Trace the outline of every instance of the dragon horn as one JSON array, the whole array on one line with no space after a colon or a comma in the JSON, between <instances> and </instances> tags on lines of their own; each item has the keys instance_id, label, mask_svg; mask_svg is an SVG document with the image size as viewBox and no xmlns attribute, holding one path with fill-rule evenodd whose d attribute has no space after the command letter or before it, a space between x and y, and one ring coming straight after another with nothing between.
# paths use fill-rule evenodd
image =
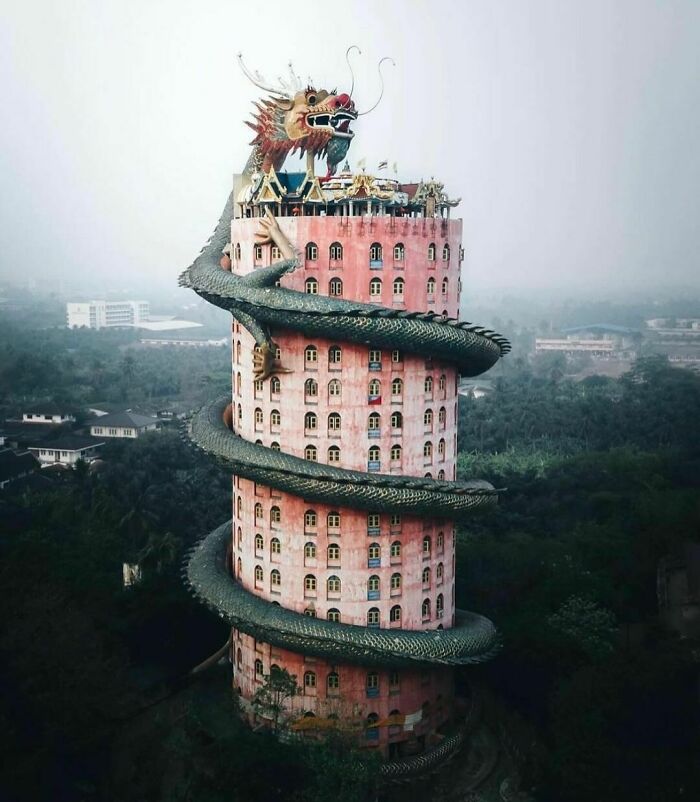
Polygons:
<instances>
[{"instance_id":1,"label":"dragon horn","mask_svg":"<svg viewBox=\"0 0 700 802\"><path fill-rule=\"evenodd\" d=\"M379 74L381 87L380 94L378 99L373 106L364 112L358 113L358 117L365 115L372 111L377 107L383 96L384 90L384 82L381 70L382 63L385 61L390 61L394 67L395 65L394 60L390 57L384 57L379 61L377 70Z\"/></svg>"},{"instance_id":2,"label":"dragon horn","mask_svg":"<svg viewBox=\"0 0 700 802\"><path fill-rule=\"evenodd\" d=\"M283 97L287 99L291 99L291 95L289 89L282 85L276 86L268 83L261 74L257 71L253 73L246 67L243 61L242 53L238 53L237 59L243 73L254 85L263 90Z\"/></svg>"},{"instance_id":3,"label":"dragon horn","mask_svg":"<svg viewBox=\"0 0 700 802\"><path fill-rule=\"evenodd\" d=\"M346 61L350 70L352 81L350 90L349 95L351 99L354 91L355 78L349 56L352 50L357 50L360 55L362 52L358 45L353 45L347 48L346 55Z\"/></svg>"}]
</instances>

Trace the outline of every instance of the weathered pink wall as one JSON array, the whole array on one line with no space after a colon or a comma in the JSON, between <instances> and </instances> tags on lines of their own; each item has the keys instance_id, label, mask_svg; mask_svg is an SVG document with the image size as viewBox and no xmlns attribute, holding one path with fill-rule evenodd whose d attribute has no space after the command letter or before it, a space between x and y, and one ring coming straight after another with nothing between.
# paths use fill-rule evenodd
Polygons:
<instances>
[{"instance_id":1,"label":"weathered pink wall","mask_svg":"<svg viewBox=\"0 0 700 802\"><path fill-rule=\"evenodd\" d=\"M456 372L452 367L404 353L396 363L390 351L381 351L381 370L369 370L369 347L318 339L311 340L291 332L274 332L282 365L292 372L279 375L281 390L273 395L269 379L257 390L253 379L253 339L239 324L233 324L233 426L243 437L303 457L307 445L316 446L319 462L326 462L329 446L340 447L340 467L367 471L369 447L379 446L381 473L455 478L457 415ZM342 622L366 626L368 609L379 608L381 627L400 626L406 629L427 629L452 626L454 610L454 540L452 523L405 516L392 526L390 514L381 514L379 534L368 535L368 513L316 504L234 477L233 521L234 572L248 590L298 612L311 611L325 619L328 609L339 609ZM329 294L329 282L336 277L343 281L343 298L410 310L430 310L456 316L459 306L459 264L461 220L320 217L280 218L281 227L302 254L302 267L282 279L282 285L304 292L306 279L315 278L320 294ZM382 717L395 709L411 714L427 701L435 711L440 696L447 716L453 692L450 669L403 672L400 689L389 690L388 671L384 671L378 698L366 698L366 669L341 665L341 699L356 717L375 712ZM242 635L235 646L242 651L234 682L248 699L255 691L254 661L261 653L266 674L272 662L287 668L301 679L311 663L318 667L319 685L315 695L308 694L294 704L323 716L329 710L324 678L331 669L326 663L275 649ZM264 246L261 260L254 259L254 233L258 227L257 219L237 219L232 222L233 272L243 274L271 262L270 246ZM369 269L369 248L374 241L383 244L383 269ZM380 380L381 403L368 404L368 382ZM368 436L368 417L375 411L382 417L378 437ZM380 576L380 598L368 600L368 578ZM373 542L380 545L380 566L368 566L368 548ZM343 261L330 262L329 247L334 241L343 244ZM326 581L331 575L341 578L341 594L327 594ZM370 297L369 282L374 277L382 279L382 296ZM330 511L341 514L340 528L329 531L326 518ZM316 398L305 395L305 381L311 377L319 384ZM341 414L341 430L328 431L328 414ZM318 361L310 365L303 352L310 343L317 347ZM335 378L343 384L341 397L329 396L328 385ZM405 280L403 298L393 296L393 281L399 276ZM340 560L329 562L326 551L331 544L340 545ZM304 259L306 243L317 244L318 260ZM305 431L305 413L316 413L317 429ZM316 593L305 590L304 577L312 573L317 579ZM394 262L394 244L402 242L406 253L402 262ZM316 529L305 526L305 514L312 509L318 517ZM341 347L340 364L328 363L331 346ZM404 416L400 430L389 425L394 410ZM401 622L390 623L390 609L401 605ZM391 387L395 377L403 381L402 394L392 396ZM393 444L402 446L401 460L391 461L390 452ZM316 543L316 559L305 558L306 543ZM401 558L390 558L391 543L401 543ZM391 590L391 576L401 573L401 590ZM426 597L431 603L430 616L424 618L421 607ZM428 727L435 729L443 714L432 714ZM271 522L271 508L280 508L280 523ZM271 538L280 540L280 554L271 553ZM424 457L424 443L432 442L433 457ZM428 261L429 243L435 243L436 260ZM444 612L437 615L437 594L444 598ZM271 571L280 572L280 585L271 585ZM428 277L435 278L435 293L427 294ZM393 733L393 741L414 737L411 733ZM423 552L423 538L431 537L430 553ZM426 409L433 412L432 425L424 424ZM424 584L421 573L430 567L430 581ZM450 260L442 259L444 245L449 244ZM432 392L424 389L427 377L433 378ZM274 411L282 416L279 425L272 424ZM262 536L263 546L256 550L256 533ZM262 569L262 580L256 580L256 566ZM447 278L447 293L442 294L443 278ZM439 453L439 441L444 440L444 454ZM379 743L386 744L387 732L383 732ZM241 259L234 258L239 243ZM256 504L263 514L256 518Z\"/></svg>"}]
</instances>

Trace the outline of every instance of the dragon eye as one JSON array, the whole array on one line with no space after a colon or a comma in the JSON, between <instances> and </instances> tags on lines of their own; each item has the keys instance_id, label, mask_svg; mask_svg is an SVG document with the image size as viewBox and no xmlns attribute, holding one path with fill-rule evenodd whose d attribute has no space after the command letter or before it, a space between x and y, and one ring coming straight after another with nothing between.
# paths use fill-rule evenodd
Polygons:
<instances>
[{"instance_id":1,"label":"dragon eye","mask_svg":"<svg viewBox=\"0 0 700 802\"><path fill-rule=\"evenodd\" d=\"M307 102L311 105L315 105L317 98L315 94L311 94L307 96Z\"/></svg>"}]
</instances>

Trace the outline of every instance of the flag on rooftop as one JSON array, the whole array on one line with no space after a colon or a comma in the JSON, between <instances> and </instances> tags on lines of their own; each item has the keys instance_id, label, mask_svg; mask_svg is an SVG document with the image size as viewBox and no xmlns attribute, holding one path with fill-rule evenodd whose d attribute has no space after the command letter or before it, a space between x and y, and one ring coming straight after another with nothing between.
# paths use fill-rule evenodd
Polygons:
<instances>
[{"instance_id":1,"label":"flag on rooftop","mask_svg":"<svg viewBox=\"0 0 700 802\"><path fill-rule=\"evenodd\" d=\"M386 160L382 160L384 161L380 161L378 166L378 170L386 169L388 166L388 161Z\"/></svg>"}]
</instances>

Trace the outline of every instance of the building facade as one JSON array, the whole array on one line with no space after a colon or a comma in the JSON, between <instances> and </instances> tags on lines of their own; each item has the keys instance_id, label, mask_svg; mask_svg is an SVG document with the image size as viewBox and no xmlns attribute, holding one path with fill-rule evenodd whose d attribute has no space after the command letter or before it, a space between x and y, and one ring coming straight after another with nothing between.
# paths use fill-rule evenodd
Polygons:
<instances>
[{"instance_id":1,"label":"building facade","mask_svg":"<svg viewBox=\"0 0 700 802\"><path fill-rule=\"evenodd\" d=\"M157 430L159 422L157 418L145 416L130 412L122 412L113 414L102 415L90 422L90 434L94 437L130 439L138 438L147 431Z\"/></svg>"},{"instance_id":2,"label":"building facade","mask_svg":"<svg viewBox=\"0 0 700 802\"><path fill-rule=\"evenodd\" d=\"M276 334L280 362L291 372L256 382L253 373L254 340L239 323L233 323L234 431L248 440L307 459L355 470L448 480L456 479L457 377L454 366L406 353L283 332ZM249 592L301 614L364 627L423 630L451 627L454 622L454 526L451 521L328 507L236 477L234 481L233 562L235 576ZM304 259L285 284L298 292L328 294L405 310L433 309L456 318L459 306L462 221L456 220L367 215L352 216L288 216L278 222ZM276 648L236 630L233 641L235 684L244 700L251 700L275 665L295 675L303 692L289 703L291 714L324 719L338 715L358 731L362 741L392 758L423 751L439 740L438 730L454 709L452 672L443 668L383 669L338 664ZM243 275L274 262L272 246L257 247L253 239L260 220L248 217L232 221L233 270ZM400 722L409 716L410 729Z\"/></svg>"},{"instance_id":3,"label":"building facade","mask_svg":"<svg viewBox=\"0 0 700 802\"><path fill-rule=\"evenodd\" d=\"M115 301L94 300L85 302L70 302L66 303L67 324L68 328L77 328L84 327L94 329L114 327L126 327L140 324L149 320L150 309L148 301L139 300Z\"/></svg>"}]
</instances>

